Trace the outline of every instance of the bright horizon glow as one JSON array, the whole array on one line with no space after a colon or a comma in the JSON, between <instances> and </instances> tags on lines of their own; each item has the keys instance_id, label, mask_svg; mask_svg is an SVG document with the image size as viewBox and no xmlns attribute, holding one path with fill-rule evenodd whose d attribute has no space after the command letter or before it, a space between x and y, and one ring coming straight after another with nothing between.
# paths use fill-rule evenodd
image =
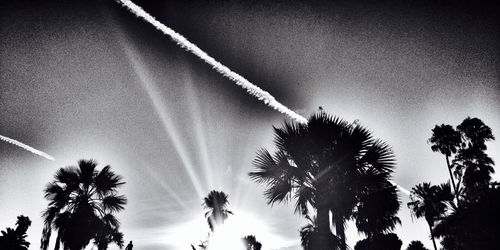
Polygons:
<instances>
[{"instance_id":1,"label":"bright horizon glow","mask_svg":"<svg viewBox=\"0 0 500 250\"><path fill-rule=\"evenodd\" d=\"M262 250L270 250L295 245L297 244L297 240L290 241L285 239L273 232L273 229L262 220L258 216L246 211L240 211L238 210L226 220L224 224L217 227L214 233L210 233L210 230L204 217L197 214L193 220L166 228L165 232L168 236L161 242L166 244L171 245L180 250L189 249L191 244L196 247L203 241L208 240L208 246L207 250L245 250L244 246L242 242L242 238L249 235L254 235L259 242L262 243Z\"/></svg>"}]
</instances>

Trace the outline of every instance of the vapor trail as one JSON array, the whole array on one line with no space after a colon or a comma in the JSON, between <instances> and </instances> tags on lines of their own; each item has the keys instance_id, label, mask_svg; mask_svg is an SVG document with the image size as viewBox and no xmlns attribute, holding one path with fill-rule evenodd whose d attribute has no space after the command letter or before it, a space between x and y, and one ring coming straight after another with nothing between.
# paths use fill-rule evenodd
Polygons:
<instances>
[{"instance_id":1,"label":"vapor trail","mask_svg":"<svg viewBox=\"0 0 500 250\"><path fill-rule=\"evenodd\" d=\"M129 0L115 0L134 14L152 25L164 34L168 36L182 48L187 51L193 54L211 66L215 70L224 76L231 80L244 89L251 95L262 101L267 105L280 112L287 115L292 119L300 123L307 123L307 119L293 111L279 102L268 92L253 84L243 77L217 61L197 46L186 39L185 37L166 26L157 20L143 9Z\"/></svg>"},{"instance_id":2,"label":"vapor trail","mask_svg":"<svg viewBox=\"0 0 500 250\"><path fill-rule=\"evenodd\" d=\"M16 140L0 135L0 140L2 140L8 143L10 143L17 146L22 148L33 153L43 157L49 160L55 161L55 158L41 151L27 145Z\"/></svg>"},{"instance_id":3,"label":"vapor trail","mask_svg":"<svg viewBox=\"0 0 500 250\"><path fill-rule=\"evenodd\" d=\"M409 196L410 196L411 192L408 190L404 188L398 184L392 181L390 181L390 183L398 188L399 190L400 191L405 194Z\"/></svg>"}]
</instances>

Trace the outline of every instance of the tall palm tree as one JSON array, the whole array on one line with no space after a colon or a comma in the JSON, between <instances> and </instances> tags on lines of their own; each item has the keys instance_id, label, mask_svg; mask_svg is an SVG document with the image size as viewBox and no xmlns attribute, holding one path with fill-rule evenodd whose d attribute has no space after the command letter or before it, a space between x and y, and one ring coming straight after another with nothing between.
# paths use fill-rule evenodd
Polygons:
<instances>
[{"instance_id":1,"label":"tall palm tree","mask_svg":"<svg viewBox=\"0 0 500 250\"><path fill-rule=\"evenodd\" d=\"M337 117L333 117L323 112L319 112L310 118L308 124L299 124L285 122L282 128L274 128L276 152L272 155L269 151L263 149L259 151L254 162L255 170L248 175L255 181L266 185L267 189L264 194L269 204L295 200L295 211L305 215L309 213L309 206L314 208L317 219L317 234L318 250L330 249L336 246L329 246L331 236L330 222L336 227L336 234L340 241L340 248L346 250L344 225L346 221L350 219L360 202L362 196L392 185L388 181L395 164L394 156L389 146L383 142L374 138L367 129L358 124L351 124ZM396 194L392 199L398 199Z\"/></svg>"},{"instance_id":2,"label":"tall palm tree","mask_svg":"<svg viewBox=\"0 0 500 250\"><path fill-rule=\"evenodd\" d=\"M428 224L433 244L435 250L438 250L435 242L434 226L436 221L445 213L449 203L453 199L453 195L451 194L450 187L448 183L437 186L432 185L429 183L423 183L419 184L412 188L410 199L412 200L408 204L408 206L415 217L418 218L424 217Z\"/></svg>"},{"instance_id":3,"label":"tall palm tree","mask_svg":"<svg viewBox=\"0 0 500 250\"><path fill-rule=\"evenodd\" d=\"M47 250L53 228L58 232L55 249L59 248L60 244L63 244L65 249L74 250L80 250L86 247L91 239L95 239L102 228L103 219L107 218L111 215L124 209L126 202L126 198L122 195L118 195L118 188L124 184L121 176L117 175L112 171L110 166L105 166L101 171L97 170L97 162L93 160L80 160L77 165L59 169L54 176L55 180L49 183L45 189L45 198L49 200L48 208L43 212L44 224L41 242L41 250Z\"/></svg>"},{"instance_id":4,"label":"tall palm tree","mask_svg":"<svg viewBox=\"0 0 500 250\"><path fill-rule=\"evenodd\" d=\"M208 210L205 214L206 219L207 217L207 222L211 230L214 231L216 226L223 224L226 219L227 219L229 214L234 214L226 208L229 204L228 199L228 195L221 191L212 190L204 199L203 206Z\"/></svg>"},{"instance_id":5,"label":"tall palm tree","mask_svg":"<svg viewBox=\"0 0 500 250\"><path fill-rule=\"evenodd\" d=\"M450 163L450 158L452 154L455 154L462 141L461 138L461 134L457 131L450 125L441 124L440 126L436 125L432 130L432 135L429 141L431 143L431 147L432 151L441 153L445 155L446 159L447 166L454 193L458 203L458 189L452 173L452 166Z\"/></svg>"},{"instance_id":6,"label":"tall palm tree","mask_svg":"<svg viewBox=\"0 0 500 250\"><path fill-rule=\"evenodd\" d=\"M27 236L26 234L28 227L32 224L28 217L21 215L17 217L16 225L17 225L16 229L8 228L4 231L1 231L0 240L0 249L19 250L28 250L30 243L25 240Z\"/></svg>"}]
</instances>

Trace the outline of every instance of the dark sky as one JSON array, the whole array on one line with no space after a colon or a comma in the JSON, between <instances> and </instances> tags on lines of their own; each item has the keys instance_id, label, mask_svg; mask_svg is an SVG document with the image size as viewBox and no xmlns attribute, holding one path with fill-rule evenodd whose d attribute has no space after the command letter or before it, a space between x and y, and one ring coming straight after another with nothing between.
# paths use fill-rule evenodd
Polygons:
<instances>
[{"instance_id":1,"label":"dark sky","mask_svg":"<svg viewBox=\"0 0 500 250\"><path fill-rule=\"evenodd\" d=\"M262 147L272 149L272 126L280 124L286 117L268 107L179 47L168 38L111 1L12 1L0 3L0 134L13 138L53 155L58 161L51 162L6 143L0 143L0 228L14 225L17 214L26 214L34 222L28 233L33 249L38 248L42 222L39 216L45 205L42 189L58 168L74 164L80 158L96 158L103 166L109 164L128 181L123 190L130 202L120 216L126 240L134 240L135 249L179 249L183 237L195 244L207 232L200 198L214 188L229 193L232 211L241 215L237 221L244 224L244 228L265 232L261 237L266 249L283 246L298 250L298 228L307 222L293 214L292 206L267 206L262 196L263 188L249 181L246 175L257 150ZM275 96L278 101L307 117L319 107L352 122L356 118L393 147L399 162L393 179L407 189L421 182L441 183L447 180L444 157L431 151L427 141L434 125L444 123L457 125L467 116L479 117L497 133L500 129L499 27L497 7L486 1L377 1L203 1L195 3L147 1L133 1L224 64ZM403 223L396 231L406 245L412 240L419 239L430 248L426 223L422 220L412 220L406 205L408 199L401 193L402 207L400 214ZM489 153L495 161L500 159L500 143L489 143ZM351 247L360 238L351 224L348 237Z\"/></svg>"}]
</instances>

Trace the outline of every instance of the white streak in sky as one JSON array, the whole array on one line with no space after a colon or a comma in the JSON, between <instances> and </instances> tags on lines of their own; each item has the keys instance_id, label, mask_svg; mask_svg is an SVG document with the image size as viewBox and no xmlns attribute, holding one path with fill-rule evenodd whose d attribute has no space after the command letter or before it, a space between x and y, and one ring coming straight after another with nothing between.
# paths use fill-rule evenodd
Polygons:
<instances>
[{"instance_id":1,"label":"white streak in sky","mask_svg":"<svg viewBox=\"0 0 500 250\"><path fill-rule=\"evenodd\" d=\"M158 21L143 9L129 0L115 0L118 2L129 10L138 17L153 25L153 26L164 34L168 36L182 48L187 51L190 52L211 66L215 70L224 76L231 80L244 89L251 95L262 101L267 105L280 112L287 115L292 119L303 124L307 123L307 119L293 111L279 102L268 92L253 84L243 77L217 61L197 46L186 39L185 37Z\"/></svg>"},{"instance_id":2,"label":"white streak in sky","mask_svg":"<svg viewBox=\"0 0 500 250\"><path fill-rule=\"evenodd\" d=\"M405 194L409 196L410 196L411 192L410 194L410 191L404 188L396 183L392 181L390 181L390 183L398 188L399 190L400 191Z\"/></svg>"},{"instance_id":3,"label":"white streak in sky","mask_svg":"<svg viewBox=\"0 0 500 250\"><path fill-rule=\"evenodd\" d=\"M49 160L55 161L55 158L49 155L48 154L36 149L25 144L13 139L0 135L0 140L2 140L8 143L10 143L17 146L22 148L37 155L41 156Z\"/></svg>"}]
</instances>

